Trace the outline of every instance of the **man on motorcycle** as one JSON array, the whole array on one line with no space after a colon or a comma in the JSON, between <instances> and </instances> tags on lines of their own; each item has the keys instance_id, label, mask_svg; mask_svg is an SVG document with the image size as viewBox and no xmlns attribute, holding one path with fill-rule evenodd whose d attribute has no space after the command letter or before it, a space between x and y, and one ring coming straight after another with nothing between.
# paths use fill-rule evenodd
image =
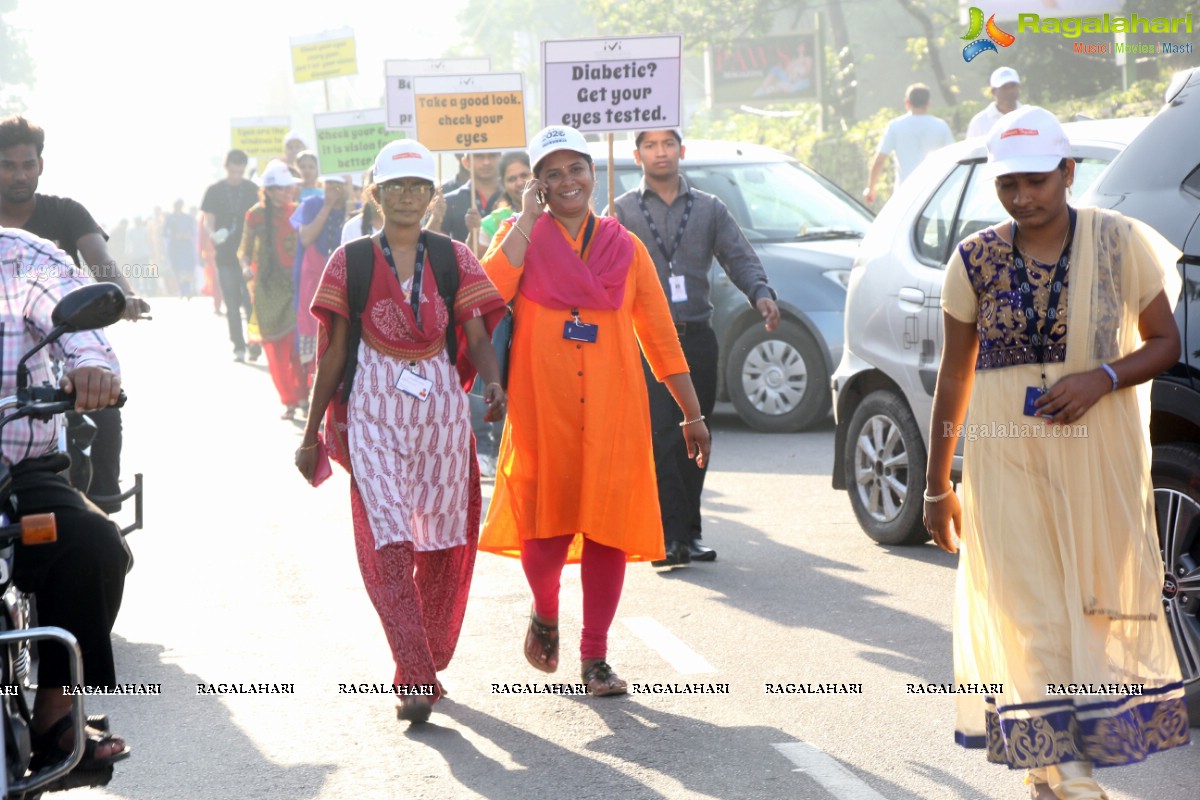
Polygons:
<instances>
[{"instance_id":1,"label":"man on motorcycle","mask_svg":"<svg viewBox=\"0 0 1200 800\"><path fill-rule=\"evenodd\" d=\"M0 226L19 228L51 241L68 254L77 266L85 265L96 280L117 284L127 297L126 318L135 321L150 310L148 303L137 296L106 244L107 236L84 206L71 198L43 194L36 192L44 166L42 155L45 136L44 130L17 115L0 120ZM120 410L113 407L93 416L97 431L92 447L93 478L89 493L96 497L120 495L120 456L122 445L122 430ZM103 507L106 512L113 513L120 510L120 502L110 502Z\"/></svg>"},{"instance_id":2,"label":"man on motorcycle","mask_svg":"<svg viewBox=\"0 0 1200 800\"><path fill-rule=\"evenodd\" d=\"M61 473L70 460L56 449L62 419L57 416L46 422L22 418L4 427L0 440L0 456L13 473L12 496L18 500L8 511L14 520L29 514L54 512L59 536L55 543L32 547L16 546L13 575L18 588L36 595L40 624L65 628L76 637L82 650L85 686L112 687L116 681L110 634L121 603L129 556L117 526L75 489ZM0 228L0 396L16 394L18 361L54 326L50 314L59 300L70 291L94 280L51 242L17 229ZM55 642L42 643L32 723L34 755L32 769L60 759L72 749L71 698L64 689L70 682L67 651ZM68 333L59 340L67 362L62 388L76 393L76 411L87 412L116 404L120 390L119 365L105 336L100 330ZM100 769L130 755L124 740L90 727L81 769ZM32 387L50 381L50 359L43 349L28 362Z\"/></svg>"}]
</instances>

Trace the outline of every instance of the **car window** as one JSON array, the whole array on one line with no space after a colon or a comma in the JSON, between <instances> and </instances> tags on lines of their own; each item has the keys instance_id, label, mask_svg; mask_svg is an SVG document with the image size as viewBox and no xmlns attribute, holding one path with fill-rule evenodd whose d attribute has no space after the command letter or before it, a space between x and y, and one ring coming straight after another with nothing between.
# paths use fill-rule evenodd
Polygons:
<instances>
[{"instance_id":1,"label":"car window","mask_svg":"<svg viewBox=\"0 0 1200 800\"><path fill-rule=\"evenodd\" d=\"M986 172L981 163L972 169L963 198L951 244L956 244L969 236L1006 218L1008 215L997 196L994 181Z\"/></svg>"},{"instance_id":2,"label":"car window","mask_svg":"<svg viewBox=\"0 0 1200 800\"><path fill-rule=\"evenodd\" d=\"M1084 158L1076 163L1075 179L1072 189L1072 197L1082 197L1100 175L1107 167L1111 161L1110 159L1092 158Z\"/></svg>"},{"instance_id":3,"label":"car window","mask_svg":"<svg viewBox=\"0 0 1200 800\"><path fill-rule=\"evenodd\" d=\"M1009 217L996 195L993 180L980 163L971 172L959 211L955 234L951 244L960 242L976 232L992 226ZM1080 197L1107 166L1110 161L1100 158L1084 158L1076 163L1075 178L1072 190L1072 197Z\"/></svg>"},{"instance_id":4,"label":"car window","mask_svg":"<svg viewBox=\"0 0 1200 800\"><path fill-rule=\"evenodd\" d=\"M914 245L918 259L929 265L944 268L948 255L949 246L956 241L952 238L956 231L955 224L956 214L965 185L972 168L970 164L956 164L954 169L947 177L922 210L916 222L914 233Z\"/></svg>"},{"instance_id":5,"label":"car window","mask_svg":"<svg viewBox=\"0 0 1200 800\"><path fill-rule=\"evenodd\" d=\"M721 199L750 241L794 241L802 237L847 238L861 237L870 225L871 216L837 187L820 176L791 162L776 162L710 165L689 165L685 160L681 166L682 173L693 188L715 195ZM619 195L637 186L642 176L640 168L617 167L615 192ZM595 208L603 209L607 203L606 165L597 164L596 186L593 193Z\"/></svg>"}]
</instances>

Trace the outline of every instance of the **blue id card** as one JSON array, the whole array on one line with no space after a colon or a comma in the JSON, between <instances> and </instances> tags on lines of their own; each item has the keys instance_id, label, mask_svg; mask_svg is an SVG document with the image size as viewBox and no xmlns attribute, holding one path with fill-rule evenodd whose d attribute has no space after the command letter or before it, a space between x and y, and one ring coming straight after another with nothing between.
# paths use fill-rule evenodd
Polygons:
<instances>
[{"instance_id":1,"label":"blue id card","mask_svg":"<svg viewBox=\"0 0 1200 800\"><path fill-rule=\"evenodd\" d=\"M1024 410L1024 415L1028 416L1039 417L1046 416L1034 403L1049 390L1039 387L1031 386L1027 387Z\"/></svg>"},{"instance_id":2,"label":"blue id card","mask_svg":"<svg viewBox=\"0 0 1200 800\"><path fill-rule=\"evenodd\" d=\"M563 338L567 340L589 343L594 343L597 341L598 325L584 323L573 320L567 320L564 325Z\"/></svg>"}]
</instances>

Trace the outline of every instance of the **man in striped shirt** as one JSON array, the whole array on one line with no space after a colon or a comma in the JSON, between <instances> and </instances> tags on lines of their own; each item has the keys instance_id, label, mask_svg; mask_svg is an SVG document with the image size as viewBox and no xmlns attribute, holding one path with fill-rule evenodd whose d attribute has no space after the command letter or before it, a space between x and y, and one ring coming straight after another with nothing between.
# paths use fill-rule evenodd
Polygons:
<instances>
[{"instance_id":1,"label":"man in striped shirt","mask_svg":"<svg viewBox=\"0 0 1200 800\"><path fill-rule=\"evenodd\" d=\"M85 686L112 687L116 682L110 634L120 605L129 556L117 526L76 490L61 472L69 466L69 458L57 450L60 417L44 422L22 419L5 426L0 441L0 460L12 473L12 501L4 509L12 520L31 514L54 512L59 533L56 543L26 547L18 543L13 560L13 580L22 590L36 594L40 624L63 627L78 639L83 656ZM95 281L51 242L14 228L0 229L0 397L16 394L18 360L54 327L50 316L57 302L71 290ZM64 335L58 342L67 365L61 387L76 394L76 410L86 412L116 404L120 389L119 365L102 331L83 331ZM62 688L70 685L67 651L53 642L42 643L33 716L35 758L54 759L57 751L71 749L73 733L68 720L71 698ZM101 768L127 756L130 750L120 738L89 727L83 768ZM32 386L50 382L50 358L43 349L28 362Z\"/></svg>"}]
</instances>

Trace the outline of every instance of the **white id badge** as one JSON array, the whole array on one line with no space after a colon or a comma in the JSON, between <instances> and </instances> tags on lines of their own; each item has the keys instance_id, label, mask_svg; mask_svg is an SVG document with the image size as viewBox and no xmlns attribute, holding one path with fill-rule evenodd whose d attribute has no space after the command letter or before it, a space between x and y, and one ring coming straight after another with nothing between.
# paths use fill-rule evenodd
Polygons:
<instances>
[{"instance_id":1,"label":"white id badge","mask_svg":"<svg viewBox=\"0 0 1200 800\"><path fill-rule=\"evenodd\" d=\"M432 381L406 368L401 373L396 386L399 390L422 401L427 400L432 387Z\"/></svg>"},{"instance_id":2,"label":"white id badge","mask_svg":"<svg viewBox=\"0 0 1200 800\"><path fill-rule=\"evenodd\" d=\"M681 275L673 275L669 277L669 283L672 302L684 302L688 299L685 281L685 277Z\"/></svg>"}]
</instances>

